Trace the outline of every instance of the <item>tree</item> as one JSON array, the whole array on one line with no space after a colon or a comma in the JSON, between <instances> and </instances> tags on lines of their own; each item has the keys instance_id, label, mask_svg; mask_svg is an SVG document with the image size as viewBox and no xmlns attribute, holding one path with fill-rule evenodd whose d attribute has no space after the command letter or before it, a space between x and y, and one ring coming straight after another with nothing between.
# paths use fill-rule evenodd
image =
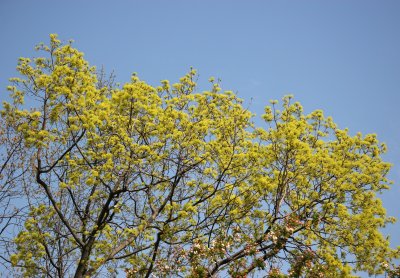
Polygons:
<instances>
[{"instance_id":1,"label":"tree","mask_svg":"<svg viewBox=\"0 0 400 278\"><path fill-rule=\"evenodd\" d=\"M27 277L93 277L97 275L114 275L124 269L128 277L216 277L220 275L243 277L261 272L270 277L351 277L352 269L375 274L385 272L385 265L398 255L379 230L395 220L387 216L377 193L389 188L386 176L391 166L379 157L386 149L372 134L350 136L348 131L340 129L319 110L305 115L300 104L285 96L280 112L276 101L266 108L263 117L269 128L256 128L250 112L242 106L242 101L230 91L221 92L219 85L211 79L211 91L197 92L195 80L196 72L192 70L173 86L165 79L159 87L152 87L135 75L121 87L100 80L95 70L70 43L62 44L56 35L50 35L50 46L41 44L36 48L47 55L36 59L21 58L17 68L21 77L11 79L12 104L5 102L1 113L2 121L9 126L15 138L21 138L22 156L18 157L18 186L24 194L23 202L28 207L20 219L24 224L13 239L14 251L9 260L16 270Z\"/></svg>"},{"instance_id":2,"label":"tree","mask_svg":"<svg viewBox=\"0 0 400 278\"><path fill-rule=\"evenodd\" d=\"M26 170L20 164L23 153L23 138L14 132L15 128L11 123L1 120L0 123L0 248L2 251L0 255L0 262L5 270L9 265L5 264L11 245L10 238L11 237L10 230L19 226L23 210L23 204L17 204L16 200L22 196L21 188L18 185L21 176L25 174Z\"/></svg>"}]
</instances>

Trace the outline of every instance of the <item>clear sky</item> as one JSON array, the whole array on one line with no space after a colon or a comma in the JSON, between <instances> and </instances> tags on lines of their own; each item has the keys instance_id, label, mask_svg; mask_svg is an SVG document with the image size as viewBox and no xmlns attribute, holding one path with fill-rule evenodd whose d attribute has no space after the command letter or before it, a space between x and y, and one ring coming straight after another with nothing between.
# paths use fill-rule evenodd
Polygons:
<instances>
[{"instance_id":1,"label":"clear sky","mask_svg":"<svg viewBox=\"0 0 400 278\"><path fill-rule=\"evenodd\" d=\"M177 80L193 66L199 71L201 88L205 90L208 77L213 76L222 79L223 88L235 91L251 105L250 109L260 116L269 99L279 99L284 95L290 93L303 104L306 112L321 108L343 128L348 127L352 133L377 133L380 140L388 143L389 152L384 158L394 165L389 176L395 183L390 191L382 196L389 215L400 217L400 23L400 1L378 0L294 1L222 1L98 1L44 1L1 0L0 5L0 35L1 41L0 62L0 100L6 99L7 78L14 76L17 58L21 56L30 57L36 55L32 48L39 42L48 42L49 33L58 33L62 40L74 39L76 47L85 53L85 57L92 65L103 66L109 71L114 70L120 83L128 81L132 72L137 72L141 78L154 85L163 79ZM393 245L400 245L400 222L386 230L392 237Z\"/></svg>"}]
</instances>

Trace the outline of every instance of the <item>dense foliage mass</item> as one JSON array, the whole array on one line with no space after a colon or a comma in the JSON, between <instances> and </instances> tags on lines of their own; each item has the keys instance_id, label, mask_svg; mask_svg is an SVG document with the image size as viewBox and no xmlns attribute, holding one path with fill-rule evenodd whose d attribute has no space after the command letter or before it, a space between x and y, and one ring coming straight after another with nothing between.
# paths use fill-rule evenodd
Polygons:
<instances>
[{"instance_id":1,"label":"dense foliage mass","mask_svg":"<svg viewBox=\"0 0 400 278\"><path fill-rule=\"evenodd\" d=\"M280 106L273 100L265 109L264 119L266 128L255 128L252 115L232 92L221 92L218 82L211 81L211 91L197 92L195 80L196 74L193 69L175 85L163 80L160 87L152 87L133 74L131 81L118 87L98 73L70 43L62 44L55 35L51 35L51 44L37 46L46 56L33 59L21 58L17 68L21 77L11 79L11 102L5 102L1 112L2 128L1 136L2 152L1 183L9 194L1 200L5 216L14 211L13 217L4 218L2 237L4 262L9 261L14 272L29 277L92 277L125 273L130 277L241 277L261 274L268 277L353 277L354 269L376 274L388 272L393 259L398 253L390 248L388 239L381 234L381 228L395 219L387 217L377 193L388 188L387 174L391 166L380 158L386 147L379 143L375 135L349 135L348 131L340 129L320 111L304 114L302 106L287 95Z\"/></svg>"}]
</instances>

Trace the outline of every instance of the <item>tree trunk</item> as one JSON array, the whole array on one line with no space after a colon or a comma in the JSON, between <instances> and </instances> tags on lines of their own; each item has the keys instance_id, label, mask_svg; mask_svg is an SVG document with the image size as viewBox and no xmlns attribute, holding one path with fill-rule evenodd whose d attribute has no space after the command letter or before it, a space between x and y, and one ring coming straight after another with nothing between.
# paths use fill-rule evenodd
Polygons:
<instances>
[{"instance_id":1,"label":"tree trunk","mask_svg":"<svg viewBox=\"0 0 400 278\"><path fill-rule=\"evenodd\" d=\"M78 266L75 273L74 278L83 278L88 274L89 260L92 247L94 243L94 237L90 238L88 242L82 249L82 254L78 264Z\"/></svg>"}]
</instances>

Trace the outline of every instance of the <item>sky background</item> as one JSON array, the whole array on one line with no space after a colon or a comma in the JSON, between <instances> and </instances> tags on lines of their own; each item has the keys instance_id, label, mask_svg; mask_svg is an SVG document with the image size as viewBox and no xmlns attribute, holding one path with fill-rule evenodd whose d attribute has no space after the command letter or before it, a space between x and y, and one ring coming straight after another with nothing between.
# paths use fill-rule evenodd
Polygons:
<instances>
[{"instance_id":1,"label":"sky background","mask_svg":"<svg viewBox=\"0 0 400 278\"><path fill-rule=\"evenodd\" d=\"M109 72L114 71L117 81L123 83L129 80L130 75L134 72L152 85L158 85L160 80L167 79L174 83L192 67L198 69L200 90L208 90L207 81L211 75L221 79L223 89L234 91L250 105L250 109L259 116L270 99L279 99L286 94L294 94L296 100L302 103L307 113L319 108L335 120L341 128L348 127L351 133L377 133L380 140L387 143L389 150L384 159L394 164L389 176L394 182L393 188L382 196L389 215L400 217L400 122L400 1L353 1L243 1L98 1L19 1L1 0L0 5L0 101L7 98L8 79L16 74L15 67L19 56L29 57L38 56L33 49L38 42L48 42L49 33L57 33L62 40L75 39L75 47L85 53L85 57L92 65L103 66ZM393 246L400 245L400 222L386 229L386 233L391 234Z\"/></svg>"}]
</instances>

